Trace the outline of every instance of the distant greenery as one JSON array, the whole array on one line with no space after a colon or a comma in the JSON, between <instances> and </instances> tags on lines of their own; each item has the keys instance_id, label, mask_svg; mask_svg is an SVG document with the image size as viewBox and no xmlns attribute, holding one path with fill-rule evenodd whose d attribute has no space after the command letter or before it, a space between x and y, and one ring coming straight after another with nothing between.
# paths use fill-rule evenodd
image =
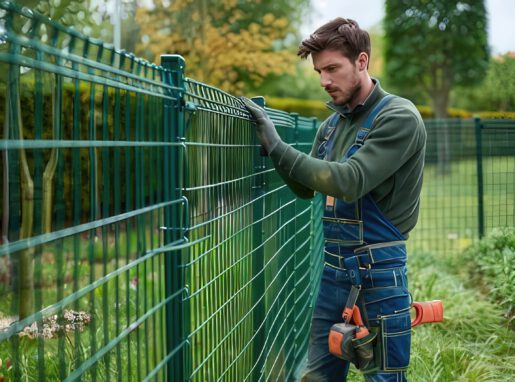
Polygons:
<instances>
[{"instance_id":1,"label":"distant greenery","mask_svg":"<svg viewBox=\"0 0 515 382\"><path fill-rule=\"evenodd\" d=\"M456 107L474 111L481 110L515 111L515 56L508 53L491 59L486 77L482 82L479 82L468 88L457 88L453 93L453 99L452 104Z\"/></svg>"},{"instance_id":2,"label":"distant greenery","mask_svg":"<svg viewBox=\"0 0 515 382\"><path fill-rule=\"evenodd\" d=\"M302 99L286 97L279 97L271 96L265 98L269 107L290 112L294 112L307 117L313 116L322 120L329 116L332 112L325 104L326 98L314 99ZM505 111L486 111L472 112L464 109L450 108L448 111L448 118L465 118L463 119L478 117L482 119L515 119L515 112ZM417 105L417 108L424 119L429 119L434 118L435 114L432 107L424 105ZM251 93L252 95L257 94L261 95L263 93Z\"/></svg>"},{"instance_id":3,"label":"distant greenery","mask_svg":"<svg viewBox=\"0 0 515 382\"><path fill-rule=\"evenodd\" d=\"M506 311L506 315L511 321L513 320L515 299L515 227L507 227L502 229L496 229L480 241L476 242L464 252L464 257L468 260L465 268L473 281L474 284L479 285Z\"/></svg>"},{"instance_id":4,"label":"distant greenery","mask_svg":"<svg viewBox=\"0 0 515 382\"><path fill-rule=\"evenodd\" d=\"M487 36L487 16L484 1L475 1L473 5L454 0L414 0L407 2L400 2L396 0L386 0L386 11L384 20L385 36L385 75L389 82L402 90L412 89L417 92L426 94L431 100L437 118L446 118L450 91L456 86L470 86L484 78L488 65L489 56Z\"/></svg>"}]
</instances>

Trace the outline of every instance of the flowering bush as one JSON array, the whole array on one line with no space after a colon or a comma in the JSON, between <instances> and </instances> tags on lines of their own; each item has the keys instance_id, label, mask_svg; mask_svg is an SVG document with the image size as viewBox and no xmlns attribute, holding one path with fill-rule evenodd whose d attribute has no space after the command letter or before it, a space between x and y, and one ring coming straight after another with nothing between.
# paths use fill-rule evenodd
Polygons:
<instances>
[{"instance_id":1,"label":"flowering bush","mask_svg":"<svg viewBox=\"0 0 515 382\"><path fill-rule=\"evenodd\" d=\"M23 329L19 334L20 337L27 337L31 339L40 338L49 339L57 337L61 333L77 331L82 331L91 321L91 315L82 311L64 310L62 316L54 315L44 318L40 325L41 329L37 328L39 323L35 322Z\"/></svg>"},{"instance_id":2,"label":"flowering bush","mask_svg":"<svg viewBox=\"0 0 515 382\"><path fill-rule=\"evenodd\" d=\"M11 375L12 365L10 360L8 357L4 362L0 357L0 382L10 381L11 380L10 375Z\"/></svg>"}]
</instances>

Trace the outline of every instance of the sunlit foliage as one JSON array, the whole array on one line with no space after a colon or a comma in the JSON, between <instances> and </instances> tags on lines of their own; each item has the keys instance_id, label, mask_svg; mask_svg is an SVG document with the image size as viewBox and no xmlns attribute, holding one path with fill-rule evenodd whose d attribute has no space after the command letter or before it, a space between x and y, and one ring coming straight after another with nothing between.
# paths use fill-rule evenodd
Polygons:
<instances>
[{"instance_id":1,"label":"sunlit foliage","mask_svg":"<svg viewBox=\"0 0 515 382\"><path fill-rule=\"evenodd\" d=\"M140 25L142 40L137 46L136 54L143 55L155 62L159 62L159 56L163 54L181 54L186 60L186 72L187 76L234 93L241 92L248 83L256 85L262 82L265 77L271 74L279 75L291 69L296 58L294 53L287 47L298 40L293 38L295 22L300 20L302 11L309 2L304 0L296 0L239 2L235 0L180 0L176 1L156 0L153 8L139 8L136 14L136 22Z\"/></svg>"}]
</instances>

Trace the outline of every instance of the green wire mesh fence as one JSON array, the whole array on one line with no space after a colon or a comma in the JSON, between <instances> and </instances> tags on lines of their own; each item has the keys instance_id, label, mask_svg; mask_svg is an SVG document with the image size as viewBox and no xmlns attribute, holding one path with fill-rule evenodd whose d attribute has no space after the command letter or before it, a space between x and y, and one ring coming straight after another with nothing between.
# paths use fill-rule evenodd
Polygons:
<instances>
[{"instance_id":1,"label":"green wire mesh fence","mask_svg":"<svg viewBox=\"0 0 515 382\"><path fill-rule=\"evenodd\" d=\"M182 300L181 289L170 292L170 275L165 273L166 261L189 244L181 233L162 232L159 227L172 225L184 227L186 202L177 190L173 171L181 146L170 127L177 113L170 105L179 104L173 73L111 48L100 41L89 39L14 3L0 2L2 31L0 48L2 99L2 243L0 255L4 280L0 285L0 318L2 322L0 354L3 365L12 365L5 372L7 379L56 380L140 380L153 375L163 378L166 374L162 363L174 358L167 336L167 323L174 317L172 308Z\"/></svg>"},{"instance_id":2,"label":"green wire mesh fence","mask_svg":"<svg viewBox=\"0 0 515 382\"><path fill-rule=\"evenodd\" d=\"M452 119L448 120L425 120L428 136L419 222L410 235L408 246L412 251L423 250L436 251L450 255L459 253L477 239L497 228L515 226L515 120L471 120Z\"/></svg>"},{"instance_id":3,"label":"green wire mesh fence","mask_svg":"<svg viewBox=\"0 0 515 382\"><path fill-rule=\"evenodd\" d=\"M184 79L184 62L179 56L164 56L159 67L79 34L9 1L0 2L2 117L2 244L0 248L0 345L1 376L8 379L67 380L254 380L275 375L291 375L305 353L311 304L320 265L319 219L312 213L311 202L299 202L274 178L269 164L260 155L249 117L239 99L203 84ZM294 128L306 143L312 140L316 123L276 111L276 123L285 130ZM302 146L293 136L290 142Z\"/></svg>"},{"instance_id":4,"label":"green wire mesh fence","mask_svg":"<svg viewBox=\"0 0 515 382\"><path fill-rule=\"evenodd\" d=\"M293 380L306 354L311 311L322 266L321 199L299 200L285 186L266 157L262 156L249 116L238 99L215 88L184 77L185 63L179 56L163 56L159 67L70 30L10 1L0 1L0 71L1 161L0 330L0 377L15 380L164 380L225 381ZM495 227L514 226L515 174L515 121L448 120L427 122L428 142L420 220L408 242L412 251L436 251L454 254ZM304 152L309 152L319 121L267 108L283 139Z\"/></svg>"},{"instance_id":5,"label":"green wire mesh fence","mask_svg":"<svg viewBox=\"0 0 515 382\"><path fill-rule=\"evenodd\" d=\"M291 378L306 350L310 307L320 267L321 242L313 232L320 223L312 213L311 202L298 201L275 176L273 168L260 153L254 132L240 101L223 92L192 80L186 80L186 180L183 190L190 207L189 240L203 240L191 249L184 265L189 290L185 300L190 314L188 340L191 345L191 369L187 374L191 380L228 380L232 381L282 379ZM316 130L312 119L300 119L284 112L269 110L270 115L287 140L292 144L311 141ZM286 136L287 132L299 131L302 137Z\"/></svg>"}]
</instances>

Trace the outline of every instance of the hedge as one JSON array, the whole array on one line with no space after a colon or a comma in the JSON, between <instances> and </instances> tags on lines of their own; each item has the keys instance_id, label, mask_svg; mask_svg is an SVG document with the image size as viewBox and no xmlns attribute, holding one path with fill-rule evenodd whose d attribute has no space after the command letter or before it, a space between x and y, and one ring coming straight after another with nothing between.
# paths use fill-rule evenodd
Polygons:
<instances>
[{"instance_id":1,"label":"hedge","mask_svg":"<svg viewBox=\"0 0 515 382\"><path fill-rule=\"evenodd\" d=\"M329 116L332 112L325 106L325 102L318 100L309 100L289 98L266 97L267 106L276 109L298 113L304 116L313 116L323 120ZM484 119L515 119L515 112L503 111L492 111L472 112L461 109L448 108L448 118L460 118L467 119L477 117ZM417 108L424 119L434 118L434 114L432 109L430 106L422 105L417 105Z\"/></svg>"}]
</instances>

